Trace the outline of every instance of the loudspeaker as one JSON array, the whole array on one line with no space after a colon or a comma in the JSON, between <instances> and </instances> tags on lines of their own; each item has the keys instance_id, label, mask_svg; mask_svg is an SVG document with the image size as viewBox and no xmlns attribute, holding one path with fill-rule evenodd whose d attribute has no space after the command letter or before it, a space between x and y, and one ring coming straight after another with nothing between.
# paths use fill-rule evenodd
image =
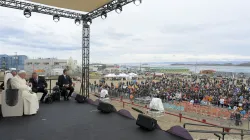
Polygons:
<instances>
[{"instance_id":1,"label":"loudspeaker","mask_svg":"<svg viewBox=\"0 0 250 140\"><path fill-rule=\"evenodd\" d=\"M141 114L139 114L136 122L136 125L140 126L140 127L145 129L151 131L155 129L157 124L157 120L155 120L155 119L145 115Z\"/></svg>"},{"instance_id":2,"label":"loudspeaker","mask_svg":"<svg viewBox=\"0 0 250 140\"><path fill-rule=\"evenodd\" d=\"M100 101L102 102L99 102L99 104L97 108L99 110L104 113L108 113L115 112L115 109L113 105L109 103L104 102Z\"/></svg>"},{"instance_id":3,"label":"loudspeaker","mask_svg":"<svg viewBox=\"0 0 250 140\"><path fill-rule=\"evenodd\" d=\"M79 103L84 103L86 101L86 97L81 95L77 94L75 98L75 100Z\"/></svg>"}]
</instances>

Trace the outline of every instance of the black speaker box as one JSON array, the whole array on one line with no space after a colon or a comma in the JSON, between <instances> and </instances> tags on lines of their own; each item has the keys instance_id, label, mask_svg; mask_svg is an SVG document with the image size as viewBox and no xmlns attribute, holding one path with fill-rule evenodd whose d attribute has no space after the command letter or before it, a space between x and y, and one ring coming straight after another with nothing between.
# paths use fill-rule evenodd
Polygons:
<instances>
[{"instance_id":1,"label":"black speaker box","mask_svg":"<svg viewBox=\"0 0 250 140\"><path fill-rule=\"evenodd\" d=\"M155 119L145 115L141 114L139 114L137 119L136 124L137 125L144 129L151 131L155 129L157 125L157 120L155 120Z\"/></svg>"},{"instance_id":2,"label":"black speaker box","mask_svg":"<svg viewBox=\"0 0 250 140\"><path fill-rule=\"evenodd\" d=\"M110 113L115 111L115 109L113 105L109 103L104 102L100 101L102 102L99 102L99 104L97 108L99 110L104 113Z\"/></svg>"},{"instance_id":3,"label":"black speaker box","mask_svg":"<svg viewBox=\"0 0 250 140\"><path fill-rule=\"evenodd\" d=\"M86 101L86 97L81 95L77 94L75 98L75 100L79 103L84 103Z\"/></svg>"}]
</instances>

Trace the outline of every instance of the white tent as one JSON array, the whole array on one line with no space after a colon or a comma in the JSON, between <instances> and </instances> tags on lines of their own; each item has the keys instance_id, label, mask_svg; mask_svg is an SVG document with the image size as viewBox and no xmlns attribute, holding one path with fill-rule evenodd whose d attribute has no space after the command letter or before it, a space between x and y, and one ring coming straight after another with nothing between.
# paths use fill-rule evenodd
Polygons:
<instances>
[{"instance_id":1,"label":"white tent","mask_svg":"<svg viewBox=\"0 0 250 140\"><path fill-rule=\"evenodd\" d=\"M113 74L108 74L103 77L108 78L114 78L118 76L114 74Z\"/></svg>"},{"instance_id":2,"label":"white tent","mask_svg":"<svg viewBox=\"0 0 250 140\"><path fill-rule=\"evenodd\" d=\"M129 73L129 75L128 73L129 77L138 77L138 75L134 73Z\"/></svg>"},{"instance_id":3,"label":"white tent","mask_svg":"<svg viewBox=\"0 0 250 140\"><path fill-rule=\"evenodd\" d=\"M124 73L120 73L117 77L126 78L127 78L129 77L130 76Z\"/></svg>"}]
</instances>

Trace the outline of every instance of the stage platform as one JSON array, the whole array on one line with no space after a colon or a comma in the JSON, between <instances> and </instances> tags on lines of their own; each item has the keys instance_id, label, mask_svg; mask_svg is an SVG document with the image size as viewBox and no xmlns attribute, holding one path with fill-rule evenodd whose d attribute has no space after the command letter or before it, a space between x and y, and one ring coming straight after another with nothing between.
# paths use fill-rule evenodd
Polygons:
<instances>
[{"instance_id":1,"label":"stage platform","mask_svg":"<svg viewBox=\"0 0 250 140\"><path fill-rule=\"evenodd\" d=\"M136 125L136 121L124 117L116 113L107 114L103 114L96 110L96 106L88 104L78 104L73 101L68 101L55 102L51 104L44 104L40 105L40 110L38 114L34 116L29 116L9 118L0 118L0 134L1 140L78 140L82 139L89 140L153 140L151 139L164 140L168 139L175 140L181 140L182 138L177 137L165 132L161 130L157 130L150 132L141 129Z\"/></svg>"}]
</instances>

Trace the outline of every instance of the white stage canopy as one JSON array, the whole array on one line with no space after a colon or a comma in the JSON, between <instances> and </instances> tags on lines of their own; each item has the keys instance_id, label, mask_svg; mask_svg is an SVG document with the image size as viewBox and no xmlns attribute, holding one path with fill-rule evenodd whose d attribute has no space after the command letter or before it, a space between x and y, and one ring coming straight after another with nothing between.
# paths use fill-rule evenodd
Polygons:
<instances>
[{"instance_id":1,"label":"white stage canopy","mask_svg":"<svg viewBox=\"0 0 250 140\"><path fill-rule=\"evenodd\" d=\"M97 9L97 8L101 7L106 4L107 4L113 0L26 0L29 1L46 5L55 7L67 9L79 11L86 12L90 12Z\"/></svg>"}]
</instances>

